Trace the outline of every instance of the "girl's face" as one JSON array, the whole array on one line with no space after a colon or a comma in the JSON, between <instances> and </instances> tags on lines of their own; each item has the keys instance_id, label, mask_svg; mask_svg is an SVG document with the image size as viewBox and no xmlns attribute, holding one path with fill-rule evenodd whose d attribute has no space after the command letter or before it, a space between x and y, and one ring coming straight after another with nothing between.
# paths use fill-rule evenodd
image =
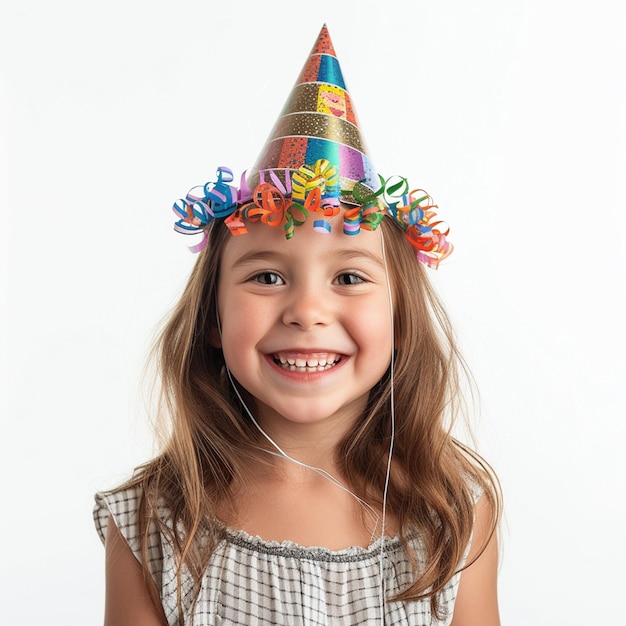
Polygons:
<instances>
[{"instance_id":1,"label":"girl's face","mask_svg":"<svg viewBox=\"0 0 626 626\"><path fill-rule=\"evenodd\" d=\"M342 232L342 217L331 219L332 230L329 235L314 232L311 220L296 228L293 239L285 240L283 228L254 223L248 225L249 234L229 237L224 247L219 278L218 305L221 328L221 345L227 365L236 379L256 400L257 419L267 428L300 425L325 424L346 430L364 411L370 389L380 380L389 366L392 347L392 324L386 272L383 261L381 228L349 237Z\"/></svg>"}]
</instances>

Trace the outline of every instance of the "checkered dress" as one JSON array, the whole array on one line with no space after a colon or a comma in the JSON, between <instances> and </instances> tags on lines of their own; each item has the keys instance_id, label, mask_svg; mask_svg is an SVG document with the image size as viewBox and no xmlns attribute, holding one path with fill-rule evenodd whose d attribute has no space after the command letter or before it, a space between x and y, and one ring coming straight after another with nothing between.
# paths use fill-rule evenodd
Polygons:
<instances>
[{"instance_id":1,"label":"checkered dress","mask_svg":"<svg viewBox=\"0 0 626 626\"><path fill-rule=\"evenodd\" d=\"M455 575L441 592L440 598L447 615L443 622L432 619L429 601L385 602L382 618L380 602L381 538L368 548L353 547L337 551L314 547L302 547L287 541L281 543L266 541L242 531L229 530L213 555L203 578L199 597L193 609L194 626L344 626L370 624L401 626L444 626L450 624L460 575ZM137 532L136 517L139 493L135 488L115 493L97 493L94 514L96 527L102 540L106 537L108 518L112 517L135 555L140 559L140 540ZM155 531L149 539L149 563L169 624L178 625L176 569L173 552L167 539ZM382 569L387 596L392 596L409 585L412 578L409 560L398 539L385 539ZM185 616L189 616L192 597L190 583L183 581L183 600Z\"/></svg>"}]
</instances>

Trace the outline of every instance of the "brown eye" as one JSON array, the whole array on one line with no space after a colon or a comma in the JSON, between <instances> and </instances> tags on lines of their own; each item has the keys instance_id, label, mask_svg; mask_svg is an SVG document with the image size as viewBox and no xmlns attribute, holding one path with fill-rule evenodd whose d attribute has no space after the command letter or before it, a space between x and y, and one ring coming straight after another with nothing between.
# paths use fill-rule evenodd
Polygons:
<instances>
[{"instance_id":1,"label":"brown eye","mask_svg":"<svg viewBox=\"0 0 626 626\"><path fill-rule=\"evenodd\" d=\"M277 274L273 272L263 272L254 276L253 280L261 284L266 285L280 285L284 284L283 279Z\"/></svg>"},{"instance_id":2,"label":"brown eye","mask_svg":"<svg viewBox=\"0 0 626 626\"><path fill-rule=\"evenodd\" d=\"M338 276L336 280L338 284L343 285L353 285L360 284L366 282L364 278L357 274L353 273L345 273Z\"/></svg>"}]
</instances>

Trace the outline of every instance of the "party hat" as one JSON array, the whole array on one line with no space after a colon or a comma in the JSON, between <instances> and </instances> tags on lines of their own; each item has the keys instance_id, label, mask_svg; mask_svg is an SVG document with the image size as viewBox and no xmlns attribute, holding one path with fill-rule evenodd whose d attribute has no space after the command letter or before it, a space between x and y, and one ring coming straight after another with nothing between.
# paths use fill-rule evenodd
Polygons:
<instances>
[{"instance_id":1,"label":"party hat","mask_svg":"<svg viewBox=\"0 0 626 626\"><path fill-rule=\"evenodd\" d=\"M285 172L296 170L305 164L313 164L322 159L327 161L337 169L343 202L355 202L350 193L357 182L372 191L379 188L380 183L367 153L349 92L326 25L324 25L280 114L255 164L256 171L275 172L282 178Z\"/></svg>"},{"instance_id":2,"label":"party hat","mask_svg":"<svg viewBox=\"0 0 626 626\"><path fill-rule=\"evenodd\" d=\"M361 229L375 230L384 218L390 218L399 224L420 261L433 268L452 252L452 246L447 239L448 229L436 216L436 206L425 191L411 188L406 178L395 176L386 179L377 175L368 156L350 96L328 30L324 25L284 106L253 168L243 173L238 188L233 185L234 175L228 167L217 167L217 180L192 188L185 197L176 201L172 208L178 219L173 228L186 235L202 234L202 242L189 248L196 253L205 248L212 223L221 219L234 236L246 234L248 222L261 222L270 226L283 228L286 238L293 238L296 227L312 219L314 229L322 234L331 232L330 218L342 213L343 233L356 236Z\"/></svg>"}]
</instances>

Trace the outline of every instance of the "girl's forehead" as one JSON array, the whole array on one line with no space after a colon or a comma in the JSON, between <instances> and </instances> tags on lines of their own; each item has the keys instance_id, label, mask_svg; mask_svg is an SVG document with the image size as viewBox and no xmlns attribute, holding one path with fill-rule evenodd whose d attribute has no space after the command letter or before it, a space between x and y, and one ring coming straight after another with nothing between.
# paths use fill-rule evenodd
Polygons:
<instances>
[{"instance_id":1,"label":"girl's forehead","mask_svg":"<svg viewBox=\"0 0 626 626\"><path fill-rule=\"evenodd\" d=\"M287 240L283 226L271 226L258 222L246 223L248 234L233 235L227 238L223 256L233 262L240 256L277 254L293 257L312 255L325 255L342 256L348 254L382 257L382 241L381 228L371 231L362 228L358 234L350 235L343 233L343 219L340 214L330 219L331 232L320 232L315 230L313 218L294 228L294 236Z\"/></svg>"}]
</instances>

